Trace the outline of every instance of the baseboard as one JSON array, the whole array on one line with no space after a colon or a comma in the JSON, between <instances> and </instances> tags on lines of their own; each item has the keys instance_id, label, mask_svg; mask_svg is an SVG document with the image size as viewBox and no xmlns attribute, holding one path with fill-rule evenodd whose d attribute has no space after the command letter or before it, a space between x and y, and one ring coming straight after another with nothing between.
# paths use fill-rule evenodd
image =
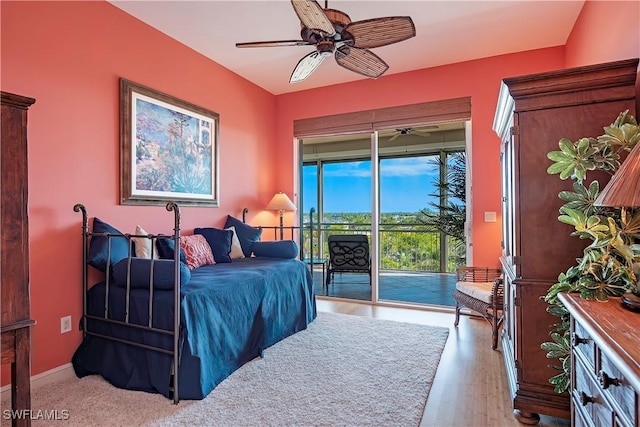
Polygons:
<instances>
[{"instance_id":1,"label":"baseboard","mask_svg":"<svg viewBox=\"0 0 640 427\"><path fill-rule=\"evenodd\" d=\"M34 390L47 384L57 381L75 377L75 373L71 363L67 363L67 364L54 368L31 377L31 389ZM8 384L0 388L1 400L10 399L11 384Z\"/></svg>"}]
</instances>

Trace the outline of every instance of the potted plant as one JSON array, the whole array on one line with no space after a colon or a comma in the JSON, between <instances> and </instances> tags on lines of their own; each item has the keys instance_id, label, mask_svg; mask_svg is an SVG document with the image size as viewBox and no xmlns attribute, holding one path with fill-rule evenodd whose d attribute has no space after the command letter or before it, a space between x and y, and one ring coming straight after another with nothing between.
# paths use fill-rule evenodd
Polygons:
<instances>
[{"instance_id":1,"label":"potted plant","mask_svg":"<svg viewBox=\"0 0 640 427\"><path fill-rule=\"evenodd\" d=\"M631 150L640 140L640 129L635 118L624 111L610 126L604 127L604 134L596 138L585 137L573 142L565 138L559 141L559 151L549 152L547 156L554 163L546 170L550 174L559 174L560 180L573 179L573 191L559 192L559 197L566 202L560 209L558 220L573 226L575 230L572 235L592 242L584 249L583 257L576 259L577 263L558 276L558 282L551 286L544 299L549 305L547 311L561 320L552 327L550 334L551 340L540 345L549 358L558 359L560 364L551 366L561 372L549 379L554 386L556 392L561 393L570 386L570 345L569 314L557 297L561 292L578 292L582 298L606 301L612 296L621 296L624 292L637 291L637 274L634 270L634 264L640 261L640 210L594 206L594 202L602 189L597 179L586 185L588 171L603 171L612 175L618 170L622 153ZM639 191L632 187L629 191Z\"/></svg>"}]
</instances>

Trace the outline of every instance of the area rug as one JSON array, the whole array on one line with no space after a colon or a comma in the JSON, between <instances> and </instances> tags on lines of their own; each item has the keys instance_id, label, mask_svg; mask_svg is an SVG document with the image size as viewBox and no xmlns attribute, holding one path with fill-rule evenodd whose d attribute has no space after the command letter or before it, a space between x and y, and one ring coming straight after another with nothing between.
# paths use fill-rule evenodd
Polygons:
<instances>
[{"instance_id":1,"label":"area rug","mask_svg":"<svg viewBox=\"0 0 640 427\"><path fill-rule=\"evenodd\" d=\"M35 415L44 411L58 415L58 421L34 419L32 425L85 426L323 426L418 426L448 334L448 328L436 327L323 312L307 329L288 338L266 350L262 359L256 359L248 363L225 380L202 401L182 401L176 406L160 395L117 389L96 375L43 386L32 393L32 408Z\"/></svg>"}]
</instances>

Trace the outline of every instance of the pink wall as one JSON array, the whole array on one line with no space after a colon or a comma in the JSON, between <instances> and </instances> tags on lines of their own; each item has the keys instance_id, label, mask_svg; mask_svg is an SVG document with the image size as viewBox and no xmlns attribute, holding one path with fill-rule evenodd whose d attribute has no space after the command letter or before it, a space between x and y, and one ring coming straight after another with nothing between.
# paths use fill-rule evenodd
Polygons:
<instances>
[{"instance_id":1,"label":"pink wall","mask_svg":"<svg viewBox=\"0 0 640 427\"><path fill-rule=\"evenodd\" d=\"M32 317L38 322L32 331L32 375L68 363L81 338L76 326L81 312L81 215L72 211L74 203L85 203L90 216L96 215L125 232L134 232L137 223L150 232L171 232L173 225L173 214L160 207L119 206L119 77L123 77L220 113L220 148L221 208L182 208L183 230L191 230L196 226L222 226L227 214L240 216L243 206L250 209L249 220L261 211L274 193L274 171L275 97L105 2L1 2L2 90L36 98L36 102L29 112L29 195ZM60 335L60 316L73 315L74 332ZM275 213L263 212L259 222L276 221ZM3 366L2 385L8 382L8 370Z\"/></svg>"},{"instance_id":2,"label":"pink wall","mask_svg":"<svg viewBox=\"0 0 640 427\"><path fill-rule=\"evenodd\" d=\"M38 99L29 114L29 192L32 316L38 323L33 329L32 375L68 363L82 336L76 331L60 336L59 317L71 314L76 325L81 310L80 215L71 211L74 204L82 201L90 211L128 233L139 223L150 232L169 232L173 217L161 207L118 206L119 164L118 77L123 77L220 113L221 209L183 208L183 230L206 224L219 227L227 213L239 216L243 207L250 208L249 220L264 224L277 221L275 215L262 209L277 189L294 195L294 158L292 124L294 119L465 96L472 97L475 264L496 265L500 249L500 223L483 223L483 211L500 211L499 140L491 128L501 78L578 65L639 56L636 2L596 2L588 1L566 46L473 61L302 92L273 96L105 2L1 2L2 90ZM608 33L613 39L602 45L598 41ZM2 384L7 384L7 369L2 367ZM615 22L596 32L603 22ZM631 13L617 15L621 6Z\"/></svg>"},{"instance_id":3,"label":"pink wall","mask_svg":"<svg viewBox=\"0 0 640 427\"><path fill-rule=\"evenodd\" d=\"M569 37L566 44L566 68L640 57L640 1L603 1L587 0ZM636 93L640 93L640 72L636 81ZM636 99L636 111L640 111L640 99Z\"/></svg>"},{"instance_id":4,"label":"pink wall","mask_svg":"<svg viewBox=\"0 0 640 427\"><path fill-rule=\"evenodd\" d=\"M501 229L500 221L493 223L484 223L484 211L495 211L500 219L500 141L492 128L500 85L502 78L562 68L564 64L564 48L552 48L496 57L387 76L376 80L363 80L351 83L281 95L277 97L277 142L282 158L281 167L292 167L293 120L305 118L385 107L470 96L472 104L472 136L473 223L474 265L497 266L500 253ZM278 175L278 183L281 188L292 189L293 170Z\"/></svg>"}]
</instances>

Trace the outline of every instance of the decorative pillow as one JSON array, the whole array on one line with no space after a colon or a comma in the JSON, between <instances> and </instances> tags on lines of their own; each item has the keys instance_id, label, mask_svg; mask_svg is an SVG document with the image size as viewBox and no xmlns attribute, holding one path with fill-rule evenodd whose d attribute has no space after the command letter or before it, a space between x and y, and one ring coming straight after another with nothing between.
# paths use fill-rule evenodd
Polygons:
<instances>
[{"instance_id":1,"label":"decorative pillow","mask_svg":"<svg viewBox=\"0 0 640 427\"><path fill-rule=\"evenodd\" d=\"M166 238L158 238L156 241L156 245L160 259L174 259L174 253L175 243L172 237ZM183 250L180 248L180 262L187 264L186 257Z\"/></svg>"},{"instance_id":2,"label":"decorative pillow","mask_svg":"<svg viewBox=\"0 0 640 427\"><path fill-rule=\"evenodd\" d=\"M230 215L228 215L224 228L226 229L234 225L234 227L244 254L247 257L251 256L253 250L253 246L255 242L259 241L262 233L262 229L250 226L235 218Z\"/></svg>"},{"instance_id":3,"label":"decorative pillow","mask_svg":"<svg viewBox=\"0 0 640 427\"><path fill-rule=\"evenodd\" d=\"M113 266L113 279L117 286L127 287L127 279L129 276L131 288L139 288L148 289L151 276L151 269L153 269L153 285L155 289L159 289L170 290L174 288L174 273L175 261L167 259L157 259L137 258L131 258L131 265L129 271L129 260L126 258L121 260ZM190 281L191 275L189 268L184 264L180 262L180 286L185 285Z\"/></svg>"},{"instance_id":4,"label":"decorative pillow","mask_svg":"<svg viewBox=\"0 0 640 427\"><path fill-rule=\"evenodd\" d=\"M232 260L230 256L232 242L233 232L229 230L224 230L213 228L194 228L194 234L204 237L209 246L213 254L213 257L216 263L230 263Z\"/></svg>"},{"instance_id":5,"label":"decorative pillow","mask_svg":"<svg viewBox=\"0 0 640 427\"><path fill-rule=\"evenodd\" d=\"M253 252L256 257L267 257L291 259L298 257L299 249L295 241L291 240L282 240L280 241L274 241L256 242L253 246Z\"/></svg>"},{"instance_id":6,"label":"decorative pillow","mask_svg":"<svg viewBox=\"0 0 640 427\"><path fill-rule=\"evenodd\" d=\"M119 237L110 237L111 243L109 252L108 243L109 238L105 236L97 236L95 235L91 237L89 247L87 261L88 264L105 273L108 263L112 265L129 256L129 249L131 244L127 238L123 236ZM92 231L94 233L124 234L117 229L96 217L94 217Z\"/></svg>"},{"instance_id":7,"label":"decorative pillow","mask_svg":"<svg viewBox=\"0 0 640 427\"><path fill-rule=\"evenodd\" d=\"M210 265L215 264L212 252L212 250L204 236L197 234L189 236L181 236L180 242L180 246L186 257L188 268L192 269L206 265Z\"/></svg>"},{"instance_id":8,"label":"decorative pillow","mask_svg":"<svg viewBox=\"0 0 640 427\"><path fill-rule=\"evenodd\" d=\"M132 240L135 244L135 256L139 258L152 258L152 250L153 244L157 239L153 238L153 239L142 237L132 237ZM148 234L141 226L137 225L136 227L135 234L139 236L148 235ZM156 259L160 258L158 249L154 248L153 253L153 258Z\"/></svg>"},{"instance_id":9,"label":"decorative pillow","mask_svg":"<svg viewBox=\"0 0 640 427\"><path fill-rule=\"evenodd\" d=\"M232 240L231 245L231 250L229 254L231 259L237 259L246 258L242 250L242 247L238 238L237 234L235 230L235 226L232 226L225 229L225 230L229 230L233 232ZM215 252L214 255L215 258Z\"/></svg>"}]
</instances>

